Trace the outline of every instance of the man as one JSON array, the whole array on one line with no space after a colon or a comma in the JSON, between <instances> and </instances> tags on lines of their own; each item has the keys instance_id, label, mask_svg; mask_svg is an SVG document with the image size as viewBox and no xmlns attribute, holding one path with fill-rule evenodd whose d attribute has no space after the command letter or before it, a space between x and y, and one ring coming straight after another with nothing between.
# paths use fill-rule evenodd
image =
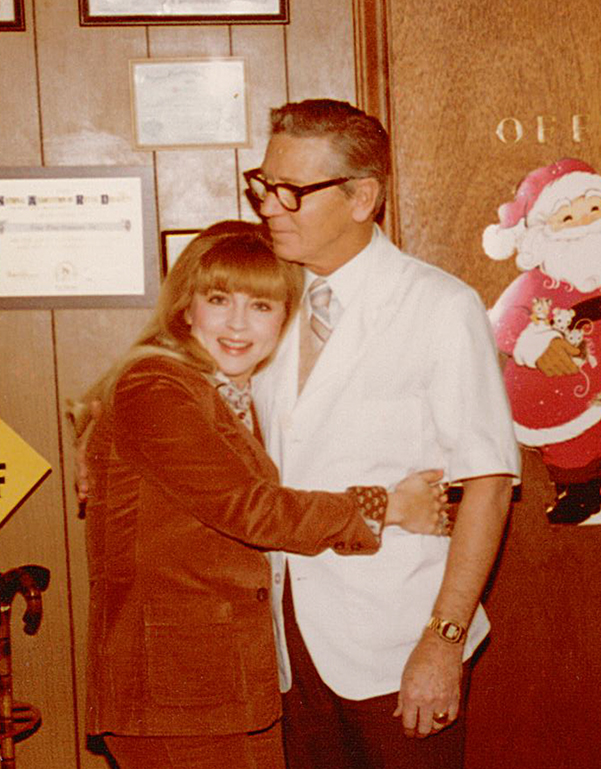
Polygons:
<instances>
[{"instance_id":1,"label":"man","mask_svg":"<svg viewBox=\"0 0 601 769\"><path fill-rule=\"evenodd\" d=\"M285 581L283 564L274 557L274 599L276 611L286 581L286 628L275 622L282 650L281 671L288 687L291 671L283 644L288 641L293 686L285 696L285 732L289 769L428 767L461 767L463 726L459 718L463 663L486 634L489 626L478 600L496 554L506 519L512 481L519 473L519 459L493 341L484 310L474 291L446 273L399 252L373 222L384 201L389 164L388 137L379 122L347 104L328 100L310 100L272 111L272 136L261 168L244 174L281 258L303 264L307 270L305 311L292 325L272 365L257 377L255 396L269 451L279 466L284 484L299 488L342 489L352 480L387 486L408 471L429 466L445 467L448 481L462 481L464 491L451 541L394 531L386 535L378 556L340 558L332 550L318 557L287 556L288 576ZM430 740L409 739L439 733Z\"/></svg>"},{"instance_id":2,"label":"man","mask_svg":"<svg viewBox=\"0 0 601 769\"><path fill-rule=\"evenodd\" d=\"M491 311L491 319L499 350L507 356L504 375L513 413L517 438L524 445L538 449L557 489L556 499L547 512L551 524L601 523L601 367L598 359L601 348L601 176L588 164L578 159L564 158L529 173L519 185L514 199L499 208L499 224L488 225L483 236L484 251L493 259L507 259L516 253L516 263L522 272L505 290Z\"/></svg>"}]
</instances>

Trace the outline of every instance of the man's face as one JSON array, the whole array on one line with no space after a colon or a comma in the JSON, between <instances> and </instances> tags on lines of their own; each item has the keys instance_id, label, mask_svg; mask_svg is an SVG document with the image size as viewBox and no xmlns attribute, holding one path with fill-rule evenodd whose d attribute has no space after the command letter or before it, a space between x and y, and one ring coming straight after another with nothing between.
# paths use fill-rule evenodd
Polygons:
<instances>
[{"instance_id":1,"label":"man's face","mask_svg":"<svg viewBox=\"0 0 601 769\"><path fill-rule=\"evenodd\" d=\"M317 274L328 275L352 258L365 245L358 236L358 225L353 216L355 198L346 196L339 187L331 187L303 196L300 210L292 213L284 208L273 193L269 193L261 205L261 214L268 222L276 254L284 260L301 263ZM339 175L332 171L336 168L334 155L329 139L322 137L297 137L285 134L277 134L270 140L262 166L262 171L267 181L273 183L284 182L302 186L331 179Z\"/></svg>"}]
</instances>

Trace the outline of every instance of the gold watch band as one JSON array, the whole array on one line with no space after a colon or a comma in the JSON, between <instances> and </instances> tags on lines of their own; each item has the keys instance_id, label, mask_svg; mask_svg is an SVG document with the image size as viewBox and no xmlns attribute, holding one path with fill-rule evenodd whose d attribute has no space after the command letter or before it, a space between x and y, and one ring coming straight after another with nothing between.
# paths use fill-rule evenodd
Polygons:
<instances>
[{"instance_id":1,"label":"gold watch band","mask_svg":"<svg viewBox=\"0 0 601 769\"><path fill-rule=\"evenodd\" d=\"M465 638L467 634L467 628L457 621L444 619L432 615L426 626L433 631L441 638L448 643L453 644L461 643Z\"/></svg>"}]
</instances>

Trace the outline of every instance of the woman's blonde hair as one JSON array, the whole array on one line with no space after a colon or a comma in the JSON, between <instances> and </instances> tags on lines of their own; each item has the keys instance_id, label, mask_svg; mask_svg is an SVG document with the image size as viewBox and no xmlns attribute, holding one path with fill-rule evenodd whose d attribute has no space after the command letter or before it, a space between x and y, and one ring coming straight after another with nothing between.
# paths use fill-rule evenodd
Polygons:
<instances>
[{"instance_id":1,"label":"woman's blonde hair","mask_svg":"<svg viewBox=\"0 0 601 769\"><path fill-rule=\"evenodd\" d=\"M186 314L196 293L205 294L212 290L245 293L255 297L282 301L286 307L282 333L299 306L303 288L303 279L301 267L277 259L262 225L236 221L224 221L211 226L189 243L166 276L161 288L156 309L152 317L126 354L90 389L79 403L82 407L94 400L105 402L111 399L114 386L122 371L136 359L157 355L165 355L198 365L207 373L215 372L215 363L207 351L191 333ZM78 434L82 431L77 424L79 416L73 413L78 404L71 404L69 413Z\"/></svg>"}]
</instances>

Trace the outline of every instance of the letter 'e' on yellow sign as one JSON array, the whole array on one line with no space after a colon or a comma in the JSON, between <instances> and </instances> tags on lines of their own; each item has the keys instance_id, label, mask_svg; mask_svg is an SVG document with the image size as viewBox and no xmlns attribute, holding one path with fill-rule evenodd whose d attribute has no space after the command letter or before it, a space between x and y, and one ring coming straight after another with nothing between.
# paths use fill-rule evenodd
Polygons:
<instances>
[{"instance_id":1,"label":"letter 'e' on yellow sign","mask_svg":"<svg viewBox=\"0 0 601 769\"><path fill-rule=\"evenodd\" d=\"M33 489L51 472L51 465L4 422L0 419L0 524L29 493Z\"/></svg>"}]
</instances>

